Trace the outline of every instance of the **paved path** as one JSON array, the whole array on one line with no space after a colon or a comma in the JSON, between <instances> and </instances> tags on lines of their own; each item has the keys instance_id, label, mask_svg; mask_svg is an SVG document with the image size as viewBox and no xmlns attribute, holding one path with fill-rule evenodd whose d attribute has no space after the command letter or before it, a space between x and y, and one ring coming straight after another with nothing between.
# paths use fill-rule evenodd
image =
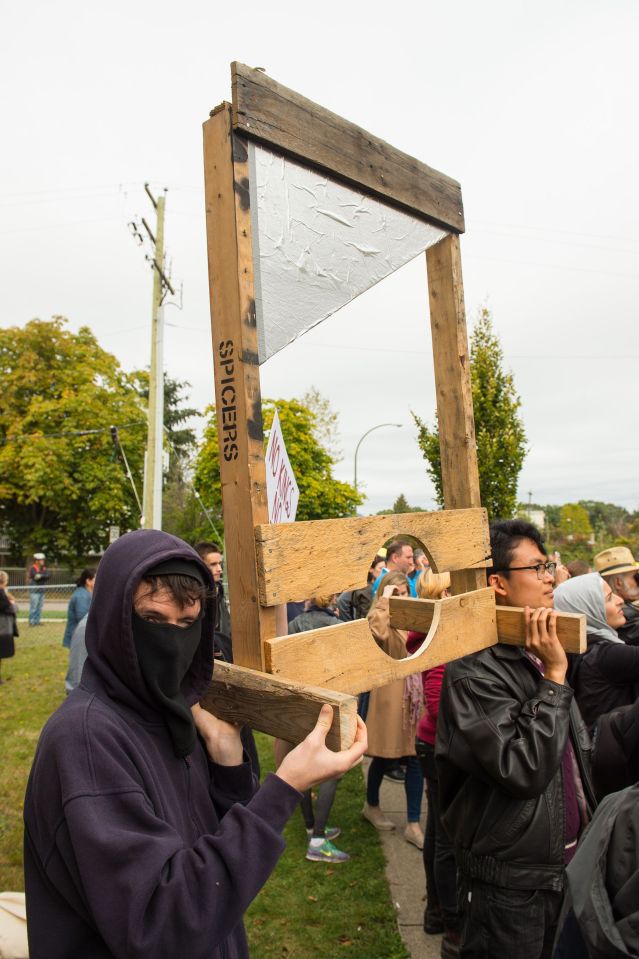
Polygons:
<instances>
[{"instance_id":1,"label":"paved path","mask_svg":"<svg viewBox=\"0 0 639 959\"><path fill-rule=\"evenodd\" d=\"M399 931L412 959L440 959L441 936L426 935L423 930L423 917L425 905L425 881L422 852L404 839L403 832L406 822L406 799L403 785L390 782L384 779L380 795L380 805L387 817L397 825L393 832L379 832L386 860L386 875L394 905L397 911ZM426 799L424 794L422 809L422 828L425 824Z\"/></svg>"}]
</instances>

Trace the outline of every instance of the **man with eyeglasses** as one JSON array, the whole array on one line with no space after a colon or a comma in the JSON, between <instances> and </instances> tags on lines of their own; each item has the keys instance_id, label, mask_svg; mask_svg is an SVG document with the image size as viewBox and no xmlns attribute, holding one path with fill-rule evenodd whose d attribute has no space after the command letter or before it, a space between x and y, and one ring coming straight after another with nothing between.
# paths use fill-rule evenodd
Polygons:
<instances>
[{"instance_id":1,"label":"man with eyeglasses","mask_svg":"<svg viewBox=\"0 0 639 959\"><path fill-rule=\"evenodd\" d=\"M463 915L459 956L480 959L511 955L521 959L544 959L551 956L565 882L565 868L595 804L589 773L589 738L566 680L567 657L557 637L553 600L554 563L550 562L537 527L519 520L494 522L490 529L493 566L488 579L499 605L526 607L527 636L525 649L500 644L447 665L439 712L436 751L444 825L455 843Z\"/></svg>"}]
</instances>

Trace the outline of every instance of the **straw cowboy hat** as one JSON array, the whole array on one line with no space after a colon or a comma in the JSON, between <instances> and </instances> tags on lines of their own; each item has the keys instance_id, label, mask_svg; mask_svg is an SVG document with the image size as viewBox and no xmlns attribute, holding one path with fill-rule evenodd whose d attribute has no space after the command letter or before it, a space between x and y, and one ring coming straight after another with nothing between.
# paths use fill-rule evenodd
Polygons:
<instances>
[{"instance_id":1,"label":"straw cowboy hat","mask_svg":"<svg viewBox=\"0 0 639 959\"><path fill-rule=\"evenodd\" d=\"M595 571L604 576L629 572L633 572L639 569L639 564L635 561L630 549L626 547L613 547L598 553L594 558L594 563Z\"/></svg>"}]
</instances>

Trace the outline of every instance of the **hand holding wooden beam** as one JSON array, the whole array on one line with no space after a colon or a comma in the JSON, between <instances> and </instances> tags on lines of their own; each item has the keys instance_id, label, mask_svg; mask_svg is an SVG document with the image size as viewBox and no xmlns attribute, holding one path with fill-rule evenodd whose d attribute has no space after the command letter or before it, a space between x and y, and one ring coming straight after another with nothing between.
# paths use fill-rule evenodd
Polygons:
<instances>
[{"instance_id":1,"label":"hand holding wooden beam","mask_svg":"<svg viewBox=\"0 0 639 959\"><path fill-rule=\"evenodd\" d=\"M293 743L300 743L315 726L322 705L326 703L333 707L334 718L326 739L327 748L337 751L349 748L353 743L357 726L357 699L350 695L278 678L269 674L223 662L216 662L211 683L201 703L202 707L226 722L247 724L252 728Z\"/></svg>"},{"instance_id":2,"label":"hand holding wooden beam","mask_svg":"<svg viewBox=\"0 0 639 959\"><path fill-rule=\"evenodd\" d=\"M436 605L448 600L424 600L405 597L393 597L390 601L390 622L395 628L412 630L428 634L434 616ZM525 612L523 608L509 607L496 605L497 638L499 643L524 647L526 635ZM566 653L583 653L586 649L586 623L585 616L571 613L557 613L556 627L559 640ZM473 629L472 618L469 622L469 632Z\"/></svg>"}]
</instances>

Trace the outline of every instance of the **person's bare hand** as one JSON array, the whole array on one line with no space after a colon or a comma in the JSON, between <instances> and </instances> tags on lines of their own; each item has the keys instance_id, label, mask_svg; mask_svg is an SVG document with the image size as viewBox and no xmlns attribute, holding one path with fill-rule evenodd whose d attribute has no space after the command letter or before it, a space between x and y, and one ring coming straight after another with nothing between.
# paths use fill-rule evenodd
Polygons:
<instances>
[{"instance_id":1,"label":"person's bare hand","mask_svg":"<svg viewBox=\"0 0 639 959\"><path fill-rule=\"evenodd\" d=\"M565 582L570 578L570 574L568 569L564 564L559 564L556 569L554 579L554 585L557 586Z\"/></svg>"},{"instance_id":2,"label":"person's bare hand","mask_svg":"<svg viewBox=\"0 0 639 959\"><path fill-rule=\"evenodd\" d=\"M542 607L533 610L527 606L525 610L526 628L526 638L525 645L527 649L541 660L544 665L544 676L548 679L559 684L564 684L568 665L566 654L558 639L556 628L556 620L557 614L554 610Z\"/></svg>"},{"instance_id":3,"label":"person's bare hand","mask_svg":"<svg viewBox=\"0 0 639 959\"><path fill-rule=\"evenodd\" d=\"M388 585L383 588L382 597L385 598L389 598L393 596L397 593L397 587L393 585Z\"/></svg>"},{"instance_id":4,"label":"person's bare hand","mask_svg":"<svg viewBox=\"0 0 639 959\"><path fill-rule=\"evenodd\" d=\"M333 708L326 703L321 709L316 726L302 742L286 755L276 771L276 775L302 793L313 785L342 775L360 762L367 748L367 731L363 721L358 715L355 739L351 748L337 752L329 750L324 743L333 720Z\"/></svg>"},{"instance_id":5,"label":"person's bare hand","mask_svg":"<svg viewBox=\"0 0 639 959\"><path fill-rule=\"evenodd\" d=\"M243 760L243 747L240 736L240 727L219 719L197 704L192 707L192 712L197 731L204 741L210 759L219 765L230 766L240 765Z\"/></svg>"}]
</instances>

